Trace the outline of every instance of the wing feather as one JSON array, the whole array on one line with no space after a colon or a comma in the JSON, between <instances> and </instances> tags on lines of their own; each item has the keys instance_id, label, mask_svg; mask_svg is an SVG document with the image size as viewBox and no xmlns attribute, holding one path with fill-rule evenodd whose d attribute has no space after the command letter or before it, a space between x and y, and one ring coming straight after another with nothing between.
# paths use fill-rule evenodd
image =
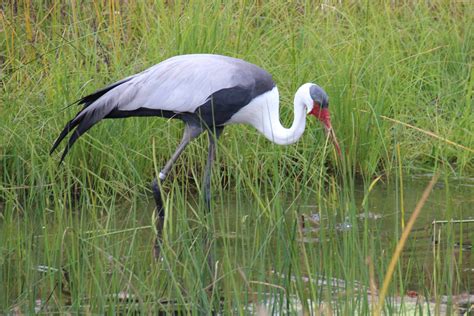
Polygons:
<instances>
[{"instance_id":1,"label":"wing feather","mask_svg":"<svg viewBox=\"0 0 474 316\"><path fill-rule=\"evenodd\" d=\"M258 94L271 89L274 85L271 75L264 70L243 60L225 56L205 54L195 54L193 55L183 55L170 58L137 74L118 81L79 100L78 103L84 104L84 108L67 124L52 147L51 152L55 150L59 144L68 134L74 130L62 156L61 161L77 139L95 124L112 113L133 112L140 109L151 110L160 110L164 113L194 113L199 107L203 105L217 92L232 88L238 88L251 98Z\"/></svg>"},{"instance_id":2,"label":"wing feather","mask_svg":"<svg viewBox=\"0 0 474 316\"><path fill-rule=\"evenodd\" d=\"M271 77L268 73L254 65L239 59L216 55L184 55L171 58L148 69L125 84L133 87L129 93L134 93L133 97L126 97L125 93L120 97L124 97L117 105L119 110L130 111L141 107L155 109L178 112L194 112L200 106L205 103L212 94L221 90L236 87L251 88L255 86L256 72L261 76L263 72L267 75L266 79L271 81Z\"/></svg>"}]
</instances>

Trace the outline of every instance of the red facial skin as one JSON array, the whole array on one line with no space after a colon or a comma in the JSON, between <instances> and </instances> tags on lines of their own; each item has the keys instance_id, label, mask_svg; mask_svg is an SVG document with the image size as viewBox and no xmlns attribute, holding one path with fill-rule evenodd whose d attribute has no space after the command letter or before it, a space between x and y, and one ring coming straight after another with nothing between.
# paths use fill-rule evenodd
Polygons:
<instances>
[{"instance_id":1,"label":"red facial skin","mask_svg":"<svg viewBox=\"0 0 474 316\"><path fill-rule=\"evenodd\" d=\"M331 139L334 144L339 155L340 157L341 155L341 150L338 143L337 139L331 124L330 115L328 108L321 108L319 103L315 102L314 103L313 108L309 114L314 115L323 125L325 129L326 133Z\"/></svg>"}]
</instances>

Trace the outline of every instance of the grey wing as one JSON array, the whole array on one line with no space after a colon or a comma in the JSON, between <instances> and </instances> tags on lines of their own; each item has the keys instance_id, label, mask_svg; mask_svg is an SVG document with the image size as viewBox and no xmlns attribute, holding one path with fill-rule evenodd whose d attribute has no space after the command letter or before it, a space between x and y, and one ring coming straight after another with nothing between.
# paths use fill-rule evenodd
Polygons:
<instances>
[{"instance_id":1,"label":"grey wing","mask_svg":"<svg viewBox=\"0 0 474 316\"><path fill-rule=\"evenodd\" d=\"M196 54L192 55L182 55L170 58L134 76L129 80L106 93L89 106L90 110L99 109L108 112L113 110L126 111L131 111L143 108L176 112L194 112L200 105L204 104L213 93L225 89L236 87L255 89L256 85L264 82L264 86L273 86L274 84L270 74L264 70L254 65L239 59L218 55Z\"/></svg>"},{"instance_id":2,"label":"grey wing","mask_svg":"<svg viewBox=\"0 0 474 316\"><path fill-rule=\"evenodd\" d=\"M215 55L184 55L174 57L150 68L125 84L120 92L120 102L116 105L118 110L125 111L131 111L141 108L156 109L177 112L193 112L201 105L205 103L212 94L220 90L235 87L255 87L255 70L264 71L255 66L238 59Z\"/></svg>"},{"instance_id":3,"label":"grey wing","mask_svg":"<svg viewBox=\"0 0 474 316\"><path fill-rule=\"evenodd\" d=\"M239 59L217 55L197 54L199 55L183 55L170 58L142 72L119 81L80 100L85 106L65 127L52 147L51 152L55 150L59 144L70 131L74 130L61 159L62 160L76 140L79 137L100 120L106 117L113 111L132 111L142 108L175 112L195 112L197 108L205 103L215 92L225 89L236 87L254 91L265 90L274 85L271 75L259 67Z\"/></svg>"}]
</instances>

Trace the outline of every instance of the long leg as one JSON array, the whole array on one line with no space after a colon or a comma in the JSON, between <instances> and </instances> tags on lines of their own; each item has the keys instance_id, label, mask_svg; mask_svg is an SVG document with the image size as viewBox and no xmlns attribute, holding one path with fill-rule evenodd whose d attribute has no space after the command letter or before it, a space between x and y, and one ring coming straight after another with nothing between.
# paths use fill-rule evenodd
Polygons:
<instances>
[{"instance_id":1,"label":"long leg","mask_svg":"<svg viewBox=\"0 0 474 316\"><path fill-rule=\"evenodd\" d=\"M181 143L180 143L172 156L161 171L158 178L162 181L165 179L172 167L175 162L189 143L192 140L200 135L204 130L200 125L196 125L186 124L183 136Z\"/></svg>"},{"instance_id":2,"label":"long leg","mask_svg":"<svg viewBox=\"0 0 474 316\"><path fill-rule=\"evenodd\" d=\"M208 156L206 165L204 178L203 185L204 200L208 211L210 211L210 200L211 184L212 166L215 159L216 153L216 143L221 134L223 130L223 127L216 127L214 131L209 131L209 145Z\"/></svg>"},{"instance_id":3,"label":"long leg","mask_svg":"<svg viewBox=\"0 0 474 316\"><path fill-rule=\"evenodd\" d=\"M157 235L154 246L154 255L155 259L159 259L160 255L161 246L162 238L162 232L165 219L165 215L163 203L161 195L160 185L159 185L158 181L163 182L171 169L173 165L180 155L184 150L191 140L192 140L198 136L203 132L203 128L201 126L197 125L186 124L182 140L173 154L159 174L159 181L156 177L152 183L152 189L155 201L156 207L156 225Z\"/></svg>"},{"instance_id":4,"label":"long leg","mask_svg":"<svg viewBox=\"0 0 474 316\"><path fill-rule=\"evenodd\" d=\"M205 171L203 184L203 188L204 200L207 213L206 215L207 221L208 224L209 222L210 209L211 205L210 203L211 199L211 184L212 166L215 159L216 153L216 143L218 139L222 133L224 127L217 127L212 131L208 130L209 140L209 148L207 161ZM204 237L204 248L207 254L207 260L208 266L212 277L214 274L214 262L213 253L211 245L212 236L211 232L207 230Z\"/></svg>"},{"instance_id":5,"label":"long leg","mask_svg":"<svg viewBox=\"0 0 474 316\"><path fill-rule=\"evenodd\" d=\"M164 207L163 204L161 194L160 186L158 182L157 178L155 178L152 183L152 190L155 201L156 207L155 212L156 216L155 221L156 233L156 237L153 249L153 252L155 260L161 259L160 258L161 247L162 241L162 234L165 217Z\"/></svg>"}]
</instances>

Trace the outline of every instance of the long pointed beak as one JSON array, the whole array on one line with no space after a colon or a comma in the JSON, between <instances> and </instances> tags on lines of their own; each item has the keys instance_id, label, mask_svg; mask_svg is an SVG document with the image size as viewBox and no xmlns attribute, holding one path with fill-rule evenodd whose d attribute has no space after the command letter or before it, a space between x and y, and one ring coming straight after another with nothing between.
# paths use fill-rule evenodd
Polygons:
<instances>
[{"instance_id":1,"label":"long pointed beak","mask_svg":"<svg viewBox=\"0 0 474 316\"><path fill-rule=\"evenodd\" d=\"M323 125L325 129L326 134L330 139L334 145L337 151L339 156L342 157L342 153L336 136L331 123L329 111L326 107L321 109L319 105L315 104L312 111L308 114L311 114L315 116L318 120L320 120Z\"/></svg>"}]
</instances>

